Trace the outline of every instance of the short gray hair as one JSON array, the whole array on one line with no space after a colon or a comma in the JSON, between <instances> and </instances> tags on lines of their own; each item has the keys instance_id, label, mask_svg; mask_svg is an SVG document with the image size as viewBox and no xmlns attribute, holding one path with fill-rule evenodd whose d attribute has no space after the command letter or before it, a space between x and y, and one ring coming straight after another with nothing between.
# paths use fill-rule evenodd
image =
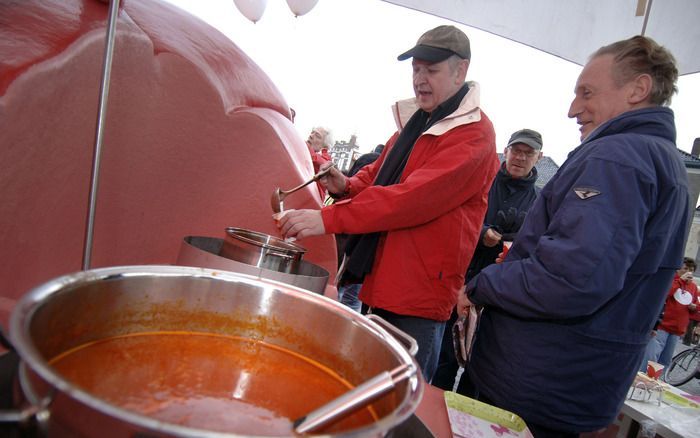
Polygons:
<instances>
[{"instance_id":1,"label":"short gray hair","mask_svg":"<svg viewBox=\"0 0 700 438\"><path fill-rule=\"evenodd\" d=\"M323 145L327 148L331 148L333 145L333 139L331 130L325 127L321 126L319 126L312 128L315 130L319 130L326 134L323 137Z\"/></svg>"},{"instance_id":2,"label":"short gray hair","mask_svg":"<svg viewBox=\"0 0 700 438\"><path fill-rule=\"evenodd\" d=\"M465 61L469 62L469 60L461 57L456 54L454 54L447 58L448 65L451 71L454 72L457 68L460 62Z\"/></svg>"}]
</instances>

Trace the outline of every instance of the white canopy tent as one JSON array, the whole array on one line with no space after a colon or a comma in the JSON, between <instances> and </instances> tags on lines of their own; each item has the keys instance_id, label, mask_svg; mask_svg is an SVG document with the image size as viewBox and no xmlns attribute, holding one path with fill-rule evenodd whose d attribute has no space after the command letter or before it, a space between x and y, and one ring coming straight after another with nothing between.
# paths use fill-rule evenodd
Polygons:
<instances>
[{"instance_id":1,"label":"white canopy tent","mask_svg":"<svg viewBox=\"0 0 700 438\"><path fill-rule=\"evenodd\" d=\"M677 59L681 75L700 72L700 1L692 0L383 0L391 3L427 13L483 30L535 48L581 65L585 64L588 56L600 47L615 41L641 34L648 36L669 49Z\"/></svg>"},{"instance_id":2,"label":"white canopy tent","mask_svg":"<svg viewBox=\"0 0 700 438\"><path fill-rule=\"evenodd\" d=\"M590 55L602 46L637 35L647 35L671 51L676 58L681 76L700 72L700 0L383 0L390 3L441 17L485 31L537 49L583 66ZM697 205L700 194L700 169L694 166L687 167L693 205ZM695 256L700 240L691 236L686 254Z\"/></svg>"}]
</instances>

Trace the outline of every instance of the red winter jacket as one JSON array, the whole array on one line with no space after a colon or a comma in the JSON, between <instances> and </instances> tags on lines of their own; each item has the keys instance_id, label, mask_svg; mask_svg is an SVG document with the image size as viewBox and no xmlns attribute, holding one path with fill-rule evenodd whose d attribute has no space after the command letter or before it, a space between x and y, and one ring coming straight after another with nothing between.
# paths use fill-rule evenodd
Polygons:
<instances>
[{"instance_id":1,"label":"red winter jacket","mask_svg":"<svg viewBox=\"0 0 700 438\"><path fill-rule=\"evenodd\" d=\"M486 210L488 191L498 168L493 125L479 107L479 85L471 82L469 91L456 111L437 123L419 137L414 146L399 182L389 186L371 186L386 156L392 148L398 133L390 139L379 158L348 180L349 199L343 199L321 210L326 233L368 233L382 231L372 270L365 278L359 297L365 304L399 314L416 316L439 321L448 319L463 285L465 272L475 248ZM410 116L415 110L407 112L397 106L397 122L401 128L400 117Z\"/></svg>"},{"instance_id":2,"label":"red winter jacket","mask_svg":"<svg viewBox=\"0 0 700 438\"><path fill-rule=\"evenodd\" d=\"M327 148L324 148L317 152L310 148L309 149L314 170L314 174L318 172L321 165L327 162L332 161L332 158L329 153Z\"/></svg>"},{"instance_id":3,"label":"red winter jacket","mask_svg":"<svg viewBox=\"0 0 700 438\"><path fill-rule=\"evenodd\" d=\"M692 303L698 304L698 290L694 281L684 281L676 274L674 277L671 287L667 296L663 312L663 318L658 328L672 334L680 336L684 335L688 325L691 313L698 313L690 310L688 304L683 304L675 298L676 293L679 289L688 292L692 295Z\"/></svg>"},{"instance_id":4,"label":"red winter jacket","mask_svg":"<svg viewBox=\"0 0 700 438\"><path fill-rule=\"evenodd\" d=\"M699 321L700 323L700 290L697 294L697 299L693 302L696 306L696 310L695 312L691 312L689 316L691 320Z\"/></svg>"},{"instance_id":5,"label":"red winter jacket","mask_svg":"<svg viewBox=\"0 0 700 438\"><path fill-rule=\"evenodd\" d=\"M314 171L314 173L318 173L321 165L332 160L327 148L322 148L319 152L314 151L307 143L307 147L309 150ZM325 187L318 180L316 184L322 200L325 196Z\"/></svg>"}]
</instances>

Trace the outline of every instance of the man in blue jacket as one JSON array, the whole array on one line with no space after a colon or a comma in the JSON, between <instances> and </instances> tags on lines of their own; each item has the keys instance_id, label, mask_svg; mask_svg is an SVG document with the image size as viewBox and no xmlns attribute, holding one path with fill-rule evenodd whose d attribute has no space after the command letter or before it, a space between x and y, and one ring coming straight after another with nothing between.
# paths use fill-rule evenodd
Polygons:
<instances>
[{"instance_id":1,"label":"man in blue jacket","mask_svg":"<svg viewBox=\"0 0 700 438\"><path fill-rule=\"evenodd\" d=\"M496 262L497 257L503 250L505 244L511 244L522 224L528 210L532 205L540 190L535 184L538 177L536 164L542 157L543 140L540 133L531 129L522 129L512 134L503 153L504 159L489 191L487 210L477 244L465 276L465 284L485 267ZM457 313L453 311L443 335L437 370L430 384L446 390L453 390L460 365L455 353L453 332L452 328L457 320ZM455 392L472 397L473 389L467 374L462 372Z\"/></svg>"},{"instance_id":2,"label":"man in blue jacket","mask_svg":"<svg viewBox=\"0 0 700 438\"><path fill-rule=\"evenodd\" d=\"M672 54L649 38L638 36L603 47L593 54L578 78L568 116L579 122L582 141L538 196L504 262L487 267L468 284L457 308L463 315L471 304L484 307L468 373L483 401L514 412L524 419L535 437L577 437L580 432L594 431L611 424L619 411L636 372L674 274L681 265L690 216L687 176L675 145L676 136L673 111L666 107L676 89L677 69Z\"/></svg>"}]
</instances>

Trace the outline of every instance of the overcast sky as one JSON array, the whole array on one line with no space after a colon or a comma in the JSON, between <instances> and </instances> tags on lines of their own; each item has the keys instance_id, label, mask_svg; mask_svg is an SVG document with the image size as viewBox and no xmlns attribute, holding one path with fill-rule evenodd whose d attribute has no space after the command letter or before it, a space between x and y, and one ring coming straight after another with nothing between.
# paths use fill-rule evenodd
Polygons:
<instances>
[{"instance_id":1,"label":"overcast sky","mask_svg":"<svg viewBox=\"0 0 700 438\"><path fill-rule=\"evenodd\" d=\"M354 133L362 151L366 152L388 139L395 129L389 106L396 101L413 96L410 61L398 62L395 57L413 46L422 33L441 24L454 24L464 30L471 40L472 58L467 78L481 83L482 108L495 124L499 152L513 131L526 127L541 131L544 141L544 153L561 165L569 152L579 144L578 125L567 116L580 66L534 49L485 32L378 0L320 0L314 9L306 15L295 18L283 0L269 0L263 18L253 25L236 8L232 0L167 0L200 17L226 35L260 66L277 86L297 115L295 123L301 137L305 139L312 127L321 125L330 128L336 141L347 141ZM676 114L679 148L690 152L694 137L700 137L700 125L697 121L700 110L700 73L679 79L679 93L671 104Z\"/></svg>"}]
</instances>

